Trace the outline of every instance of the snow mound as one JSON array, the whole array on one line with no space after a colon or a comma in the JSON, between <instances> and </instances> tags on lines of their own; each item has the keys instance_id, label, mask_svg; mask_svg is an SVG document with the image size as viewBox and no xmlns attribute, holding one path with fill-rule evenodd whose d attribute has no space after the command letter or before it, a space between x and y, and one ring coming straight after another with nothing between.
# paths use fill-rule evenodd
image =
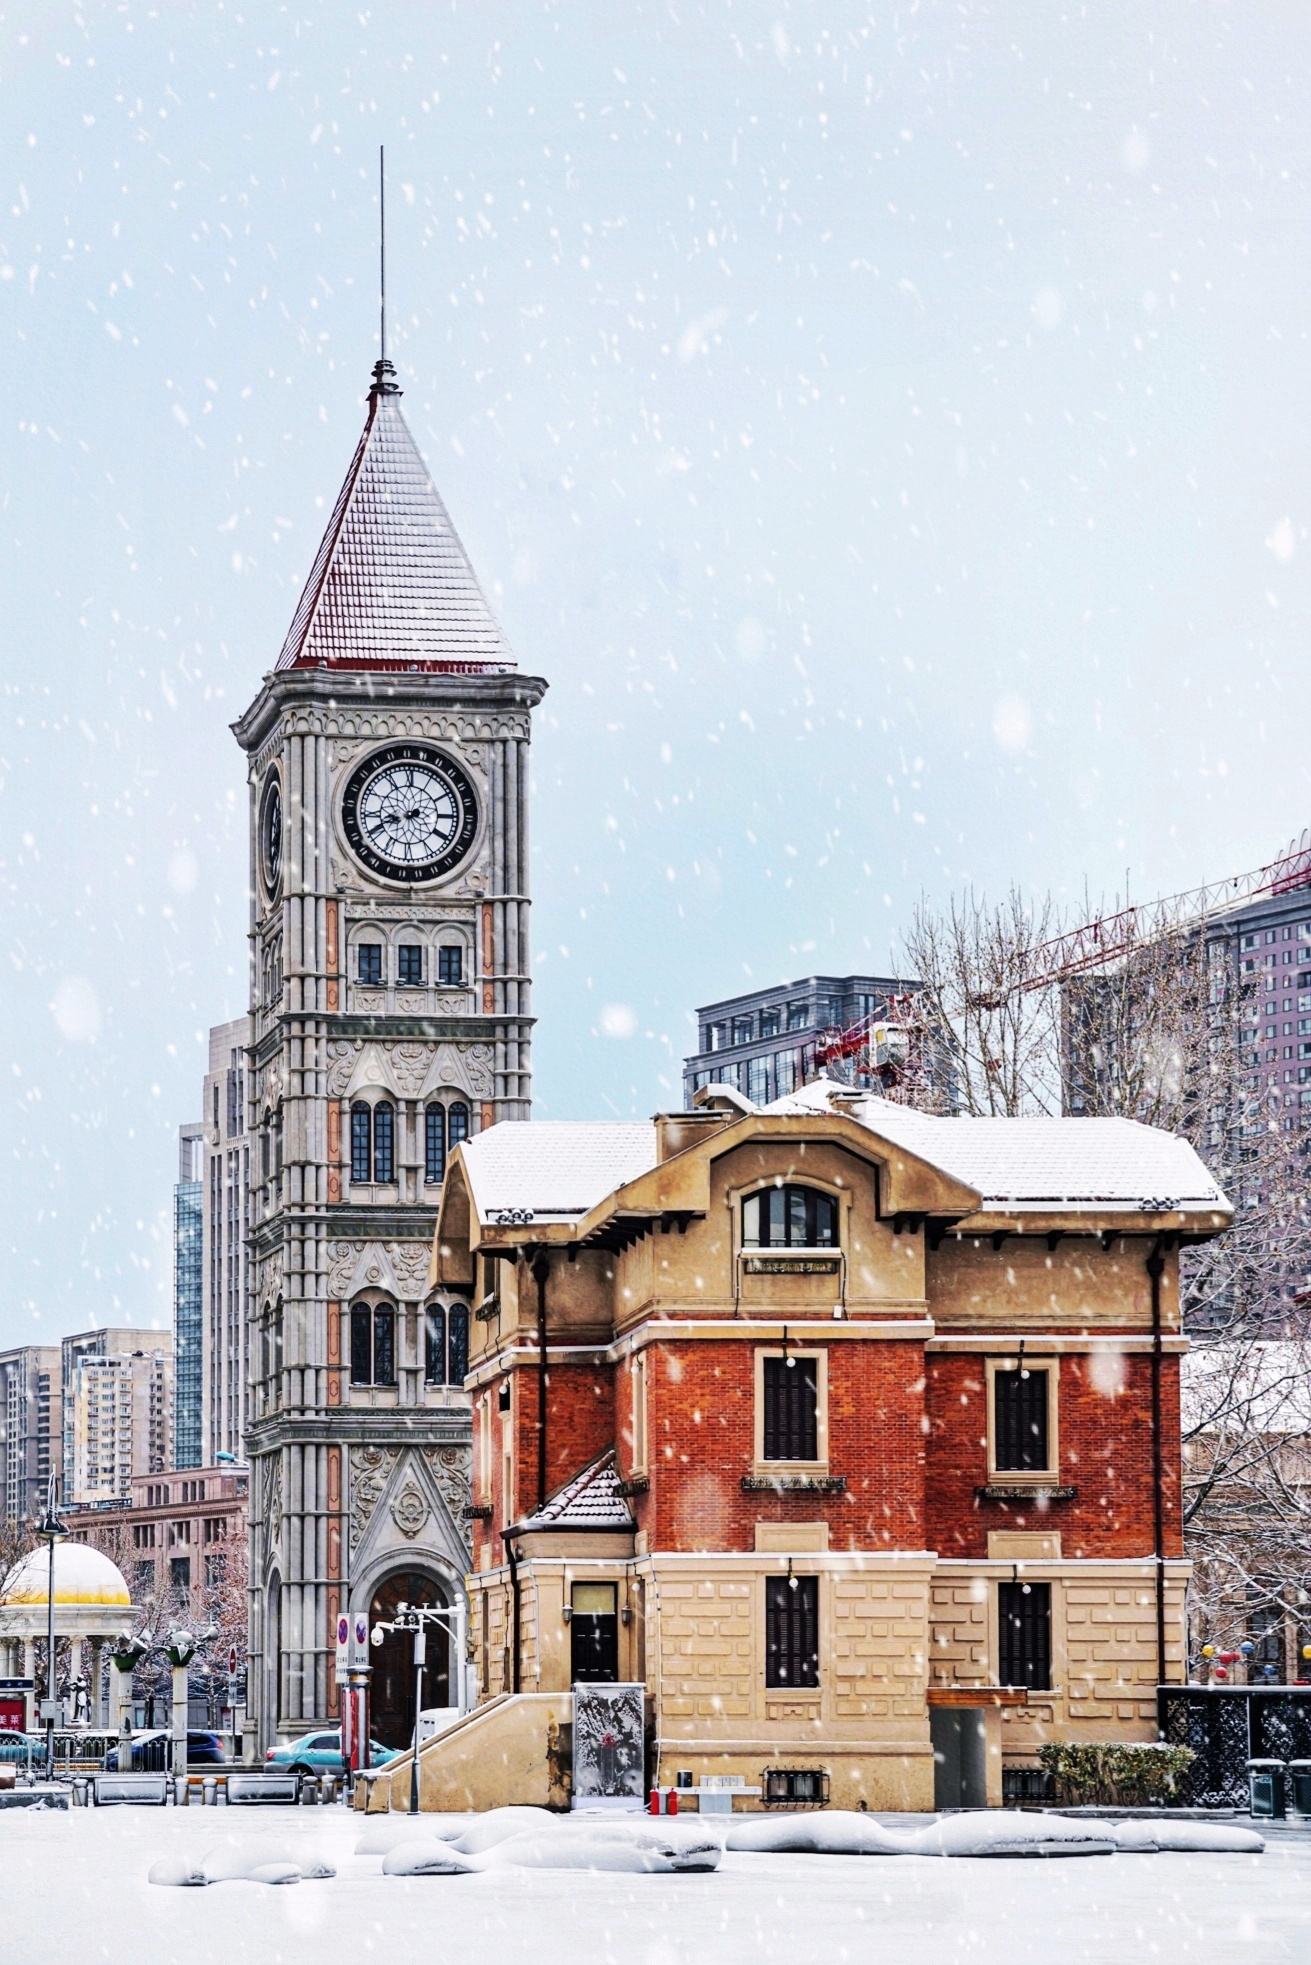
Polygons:
<instances>
[{"instance_id":1,"label":"snow mound","mask_svg":"<svg viewBox=\"0 0 1311 1965\"><path fill-rule=\"evenodd\" d=\"M728 1830L725 1846L731 1852L840 1854L845 1855L892 1855L914 1853L913 1837L890 1830L868 1815L857 1812L836 1810L819 1815L761 1816L738 1818Z\"/></svg>"},{"instance_id":2,"label":"snow mound","mask_svg":"<svg viewBox=\"0 0 1311 1965\"><path fill-rule=\"evenodd\" d=\"M455 1825L446 1833L451 1845L462 1854L477 1855L493 1848L509 1838L527 1832L554 1832L560 1827L560 1818L545 1809L526 1805L513 1805L490 1810L470 1824Z\"/></svg>"},{"instance_id":3,"label":"snow mound","mask_svg":"<svg viewBox=\"0 0 1311 1965\"><path fill-rule=\"evenodd\" d=\"M316 1854L301 1854L254 1839L231 1839L207 1852L203 1857L171 1857L155 1862L147 1879L154 1884L181 1887L197 1887L226 1881L243 1880L277 1885L336 1876L335 1868Z\"/></svg>"},{"instance_id":4,"label":"snow mound","mask_svg":"<svg viewBox=\"0 0 1311 1965\"><path fill-rule=\"evenodd\" d=\"M177 1887L203 1887L208 1881L201 1866L191 1857L170 1857L158 1860L151 1868L148 1874L148 1881L152 1884Z\"/></svg>"},{"instance_id":5,"label":"snow mound","mask_svg":"<svg viewBox=\"0 0 1311 1965\"><path fill-rule=\"evenodd\" d=\"M1265 1846L1263 1837L1253 1830L1237 1826L1188 1820L1142 1819L1123 1821L1105 1825L1114 1835L1116 1846L1121 1851L1142 1853L1171 1852L1196 1853L1261 1853Z\"/></svg>"},{"instance_id":6,"label":"snow mound","mask_svg":"<svg viewBox=\"0 0 1311 1965\"><path fill-rule=\"evenodd\" d=\"M392 1845L384 1855L381 1871L388 1876L456 1875L510 1867L650 1874L709 1872L718 1867L724 1848L715 1831L700 1831L692 1824L670 1824L670 1831L616 1823L582 1827L547 1819L552 1825L514 1832L513 1824L500 1824L507 1831L480 1851L468 1851L437 1835L412 1835Z\"/></svg>"},{"instance_id":7,"label":"snow mound","mask_svg":"<svg viewBox=\"0 0 1311 1965\"><path fill-rule=\"evenodd\" d=\"M1031 1857L1098 1855L1114 1853L1117 1845L1108 1823L1017 1811L992 1811L947 1816L910 1836L907 1853L944 1857Z\"/></svg>"},{"instance_id":8,"label":"snow mound","mask_svg":"<svg viewBox=\"0 0 1311 1965\"><path fill-rule=\"evenodd\" d=\"M646 1873L668 1873L714 1870L722 1857L722 1845L716 1835L667 1835L656 1830L622 1829L589 1826L583 1828L519 1834L497 1844L476 1862L479 1868L510 1866L533 1868Z\"/></svg>"},{"instance_id":9,"label":"snow mound","mask_svg":"<svg viewBox=\"0 0 1311 1965\"><path fill-rule=\"evenodd\" d=\"M416 1876L468 1874L478 1867L475 1861L454 1851L449 1842L429 1834L397 1842L384 1856L381 1870L384 1875L405 1877Z\"/></svg>"},{"instance_id":10,"label":"snow mound","mask_svg":"<svg viewBox=\"0 0 1311 1965\"><path fill-rule=\"evenodd\" d=\"M449 1842L461 1833L467 1824L462 1822L452 1823L445 1818L420 1815L386 1816L365 1831L355 1843L355 1854L363 1856L384 1856L405 1842L426 1837Z\"/></svg>"}]
</instances>

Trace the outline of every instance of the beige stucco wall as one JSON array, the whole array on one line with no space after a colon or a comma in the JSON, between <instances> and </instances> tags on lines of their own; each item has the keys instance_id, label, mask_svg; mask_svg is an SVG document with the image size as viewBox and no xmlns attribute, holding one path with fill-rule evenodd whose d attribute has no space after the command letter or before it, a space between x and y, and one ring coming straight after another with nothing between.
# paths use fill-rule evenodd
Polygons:
<instances>
[{"instance_id":1,"label":"beige stucco wall","mask_svg":"<svg viewBox=\"0 0 1311 1965\"><path fill-rule=\"evenodd\" d=\"M1031 1694L1027 1707L1006 1709L1002 1715L1003 1751L1007 1759L1030 1757L1045 1739L1146 1741L1156 1737L1156 1616L1154 1571L1151 1562L1070 1562L1024 1559L1022 1577L1052 1584L1052 1691ZM1011 1561L938 1563L931 1586L932 1683L946 1685L995 1685L998 1681L997 1585L1015 1574ZM1169 1680L1183 1681L1185 1594L1190 1565L1173 1561L1166 1564L1166 1661Z\"/></svg>"},{"instance_id":2,"label":"beige stucco wall","mask_svg":"<svg viewBox=\"0 0 1311 1965\"><path fill-rule=\"evenodd\" d=\"M786 1573L786 1556L684 1557L658 1554L634 1565L646 1588L648 1692L658 1700L657 1775L669 1784L676 1770L739 1774L756 1786L765 1766L825 1766L830 1770L832 1806L924 1809L933 1806L933 1766L925 1702L927 1625L932 1558L803 1554L794 1559L797 1570L820 1577L821 1686L814 1690L765 1687L764 1581Z\"/></svg>"}]
</instances>

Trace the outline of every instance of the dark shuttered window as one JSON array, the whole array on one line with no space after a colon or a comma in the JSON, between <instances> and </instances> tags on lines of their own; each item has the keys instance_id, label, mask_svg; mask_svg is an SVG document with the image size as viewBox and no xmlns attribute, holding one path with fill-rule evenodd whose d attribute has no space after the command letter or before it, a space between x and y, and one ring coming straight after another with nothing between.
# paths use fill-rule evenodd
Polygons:
<instances>
[{"instance_id":1,"label":"dark shuttered window","mask_svg":"<svg viewBox=\"0 0 1311 1965\"><path fill-rule=\"evenodd\" d=\"M818 1361L814 1358L769 1358L763 1361L764 1420L763 1429L763 1455L766 1460L813 1461L818 1458Z\"/></svg>"},{"instance_id":2,"label":"dark shuttered window","mask_svg":"<svg viewBox=\"0 0 1311 1965\"><path fill-rule=\"evenodd\" d=\"M998 1471L1046 1471L1048 1467L1048 1373L1044 1370L997 1371L994 1376L994 1430L995 1466Z\"/></svg>"},{"instance_id":3,"label":"dark shuttered window","mask_svg":"<svg viewBox=\"0 0 1311 1965\"><path fill-rule=\"evenodd\" d=\"M1049 1584L1012 1582L999 1584L1000 1684L1039 1690L1050 1689L1051 1639L1051 1593Z\"/></svg>"},{"instance_id":4,"label":"dark shuttered window","mask_svg":"<svg viewBox=\"0 0 1311 1965\"><path fill-rule=\"evenodd\" d=\"M766 1579L766 1685L770 1687L816 1687L819 1683L818 1621L818 1577L811 1576Z\"/></svg>"},{"instance_id":5,"label":"dark shuttered window","mask_svg":"<svg viewBox=\"0 0 1311 1965\"><path fill-rule=\"evenodd\" d=\"M395 1310L387 1305L374 1307L365 1304L352 1306L350 1324L351 1380L353 1385L395 1386L396 1381L395 1354Z\"/></svg>"}]
</instances>

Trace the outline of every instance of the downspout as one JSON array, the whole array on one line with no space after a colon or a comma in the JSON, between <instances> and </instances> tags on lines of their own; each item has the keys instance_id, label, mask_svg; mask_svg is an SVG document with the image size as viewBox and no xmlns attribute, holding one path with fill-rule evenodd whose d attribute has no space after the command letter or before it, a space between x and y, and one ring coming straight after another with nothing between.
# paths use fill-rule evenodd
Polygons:
<instances>
[{"instance_id":1,"label":"downspout","mask_svg":"<svg viewBox=\"0 0 1311 1965\"><path fill-rule=\"evenodd\" d=\"M1161 1281L1164 1270L1161 1239L1157 1238L1147 1259L1146 1268L1150 1280L1152 1345L1152 1368L1151 1372L1153 1517L1156 1593L1157 1685L1165 1683L1165 1604L1161 1382L1163 1346L1161 1320Z\"/></svg>"},{"instance_id":2,"label":"downspout","mask_svg":"<svg viewBox=\"0 0 1311 1965\"><path fill-rule=\"evenodd\" d=\"M510 1573L512 1640L512 1691L517 1696L521 1690L521 1609L517 1554L515 1541L520 1531L516 1526L501 1531Z\"/></svg>"},{"instance_id":3,"label":"downspout","mask_svg":"<svg viewBox=\"0 0 1311 1965\"><path fill-rule=\"evenodd\" d=\"M544 1507L547 1496L547 1434L548 1344L547 1321L547 1283L549 1272L549 1258L543 1249L535 1258L532 1271L537 1287L538 1360L537 1505L539 1510Z\"/></svg>"}]
</instances>

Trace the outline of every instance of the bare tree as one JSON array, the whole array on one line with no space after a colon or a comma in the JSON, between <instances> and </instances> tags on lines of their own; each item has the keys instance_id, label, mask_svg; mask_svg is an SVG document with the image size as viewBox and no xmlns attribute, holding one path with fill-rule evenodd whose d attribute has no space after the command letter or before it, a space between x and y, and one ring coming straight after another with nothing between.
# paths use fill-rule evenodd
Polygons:
<instances>
[{"instance_id":1,"label":"bare tree","mask_svg":"<svg viewBox=\"0 0 1311 1965\"><path fill-rule=\"evenodd\" d=\"M1038 949L1058 933L1062 922L1049 898L1031 903L1014 887L1002 903L992 906L971 891L951 901L945 916L920 903L904 942L905 972L917 976L918 1066L913 1056L901 1095L934 1111L952 1107L974 1116L1004 1116L1061 1111L1059 993L1053 988L1030 990ZM936 1069L935 1046L945 1052L949 1071Z\"/></svg>"}]
</instances>

